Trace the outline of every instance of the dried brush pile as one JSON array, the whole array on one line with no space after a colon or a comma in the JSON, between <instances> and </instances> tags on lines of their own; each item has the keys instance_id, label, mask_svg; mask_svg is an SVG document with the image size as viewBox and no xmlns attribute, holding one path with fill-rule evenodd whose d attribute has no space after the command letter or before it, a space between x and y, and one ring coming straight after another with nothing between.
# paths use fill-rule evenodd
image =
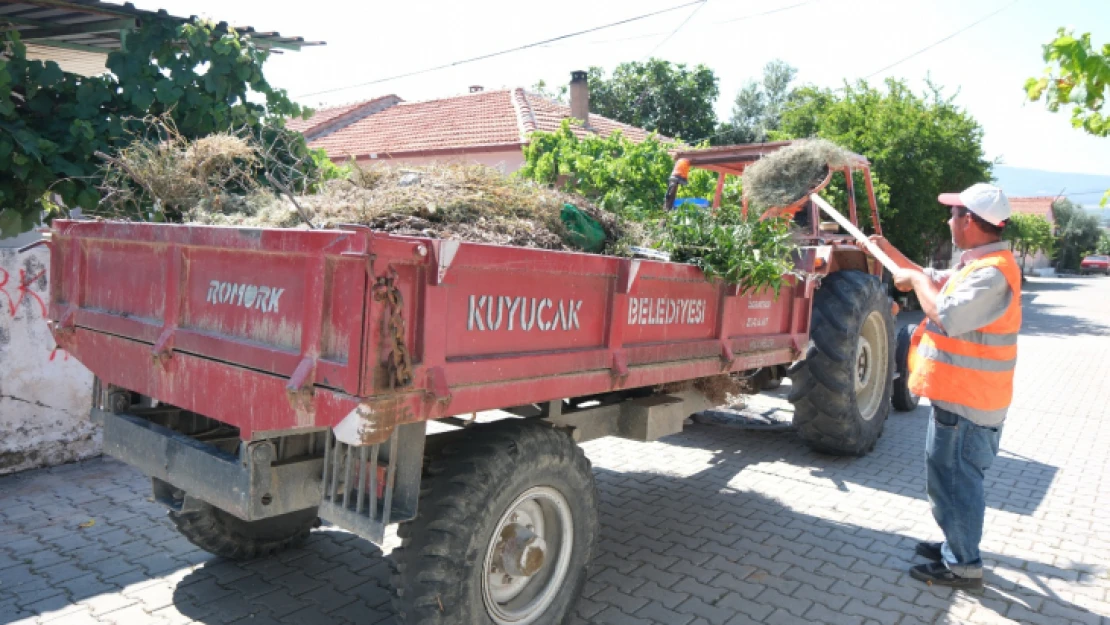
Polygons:
<instances>
[{"instance_id":1,"label":"dried brush pile","mask_svg":"<svg viewBox=\"0 0 1110 625\"><path fill-rule=\"evenodd\" d=\"M504 174L493 168L481 165L456 163L410 168L378 166L366 168L353 166L348 177L324 182L317 193L292 198L263 191L244 198L238 203L224 203L216 210L203 201L186 214L188 222L202 224L265 227L302 227L298 206L316 226L328 227L346 223L366 225L375 229L398 234L558 250L577 249L568 240L568 232L561 219L564 204L571 204L598 222L604 230L607 243L605 253L619 253L631 238L636 238L636 229L581 197L551 189Z\"/></svg>"},{"instance_id":2,"label":"dried brush pile","mask_svg":"<svg viewBox=\"0 0 1110 625\"><path fill-rule=\"evenodd\" d=\"M788 206L808 195L827 175L830 169L845 167L852 162L852 153L830 141L822 139L809 139L797 141L768 155L745 169L743 176L743 188L751 209L760 215L768 209Z\"/></svg>"},{"instance_id":3,"label":"dried brush pile","mask_svg":"<svg viewBox=\"0 0 1110 625\"><path fill-rule=\"evenodd\" d=\"M567 203L594 222L589 249L606 254L627 255L630 246L644 243L643 228L599 208L581 196L555 190L483 165L455 163L403 169L386 166L360 167L353 163L341 167L307 163L313 156L293 143L301 139L293 133L277 127L261 133L245 129L193 139L182 137L167 116L133 120L134 138L126 147L111 155L98 152L103 164L102 200L97 215L112 218L255 227L327 227L342 224L358 224L398 234L557 250L584 250L582 235L570 231L562 218Z\"/></svg>"},{"instance_id":4,"label":"dried brush pile","mask_svg":"<svg viewBox=\"0 0 1110 625\"><path fill-rule=\"evenodd\" d=\"M111 218L181 222L196 210L221 211L247 203L269 186L286 190L304 190L316 182L305 174L307 161L312 160L312 155L303 149L303 140L298 134L280 127L243 128L192 139L182 136L169 115L124 119L131 140L127 145L111 155L100 152L95 153L102 160L101 201L94 215Z\"/></svg>"},{"instance_id":5,"label":"dried brush pile","mask_svg":"<svg viewBox=\"0 0 1110 625\"><path fill-rule=\"evenodd\" d=\"M656 393L665 394L673 394L693 390L701 392L712 403L717 406L729 405L735 402L740 396L752 394L755 392L745 380L728 374L721 374L696 379L659 385L654 388Z\"/></svg>"},{"instance_id":6,"label":"dried brush pile","mask_svg":"<svg viewBox=\"0 0 1110 625\"><path fill-rule=\"evenodd\" d=\"M215 134L191 141L171 132L165 139L155 141L139 140L131 143L114 156L98 154L105 163L102 189L106 192L101 204L122 214L143 205L148 198L153 198L161 210L180 216L201 203L216 204L232 189L242 192L249 192L257 188L252 174L259 161L257 151L247 138L226 133Z\"/></svg>"}]
</instances>

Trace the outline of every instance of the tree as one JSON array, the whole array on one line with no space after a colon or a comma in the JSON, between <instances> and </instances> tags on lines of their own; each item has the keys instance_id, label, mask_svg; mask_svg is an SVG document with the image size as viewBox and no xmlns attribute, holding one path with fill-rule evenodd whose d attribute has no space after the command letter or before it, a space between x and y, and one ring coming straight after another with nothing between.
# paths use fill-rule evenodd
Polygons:
<instances>
[{"instance_id":1,"label":"tree","mask_svg":"<svg viewBox=\"0 0 1110 625\"><path fill-rule=\"evenodd\" d=\"M568 92L568 86L564 84L554 88L549 88L546 82L541 79L530 88L530 92L534 93L546 99L565 104Z\"/></svg>"},{"instance_id":2,"label":"tree","mask_svg":"<svg viewBox=\"0 0 1110 625\"><path fill-rule=\"evenodd\" d=\"M1100 238L1096 249L1096 253L1103 255L1110 255L1110 233L1107 233L1104 231Z\"/></svg>"},{"instance_id":3,"label":"tree","mask_svg":"<svg viewBox=\"0 0 1110 625\"><path fill-rule=\"evenodd\" d=\"M631 141L617 131L606 137L590 134L580 138L571 129L569 120L565 120L555 133L535 132L524 149L525 163L517 175L543 183L559 183L564 189L578 193L593 201L601 208L619 216L626 226L639 221L630 231L639 231L643 236L634 236L625 242L640 245L647 244L671 254L672 260L696 265L709 277L718 277L729 283L741 285L744 292L766 288L778 293L793 266L788 219L759 220L757 215L743 218L738 198L713 212L688 203L668 213L663 212L668 176L674 163L669 151L676 146L672 143L663 143L654 135L639 143ZM698 193L707 191L712 172L694 169L690 176Z\"/></svg>"},{"instance_id":4,"label":"tree","mask_svg":"<svg viewBox=\"0 0 1110 625\"><path fill-rule=\"evenodd\" d=\"M1052 205L1057 227L1057 267L1061 270L1078 271L1083 256L1098 248L1102 233L1098 219L1067 199L1062 199Z\"/></svg>"},{"instance_id":5,"label":"tree","mask_svg":"<svg viewBox=\"0 0 1110 625\"><path fill-rule=\"evenodd\" d=\"M1044 96L1047 109L1056 113L1062 105L1072 104L1072 125L1096 136L1103 137L1110 136L1110 119L1101 113L1110 92L1110 43L1104 44L1100 53L1093 48L1089 32L1076 39L1072 31L1061 28L1057 30L1057 37L1043 47L1043 59L1049 65L1045 68L1043 77L1026 79L1025 87L1029 101L1038 101Z\"/></svg>"},{"instance_id":6,"label":"tree","mask_svg":"<svg viewBox=\"0 0 1110 625\"><path fill-rule=\"evenodd\" d=\"M888 79L883 90L861 81L836 90L805 87L794 91L783 114L780 130L772 133L772 138L781 139L821 136L869 158L874 172L889 186L889 202L879 201L880 217L884 224L884 232L895 246L912 258L924 263L950 236L947 226L948 209L935 201L939 193L964 189L974 183L990 180L991 163L985 159L982 144L983 130L979 123L930 82L924 94L915 94L904 81Z\"/></svg>"},{"instance_id":7,"label":"tree","mask_svg":"<svg viewBox=\"0 0 1110 625\"><path fill-rule=\"evenodd\" d=\"M716 126L716 118L713 106L719 94L718 79L712 70L700 64L692 68L652 57L647 62L629 62L618 65L611 77L606 77L603 68L591 67L588 73L590 88L590 111L595 113L669 137L695 141L713 134Z\"/></svg>"},{"instance_id":8,"label":"tree","mask_svg":"<svg viewBox=\"0 0 1110 625\"><path fill-rule=\"evenodd\" d=\"M1043 96L1047 109L1056 113L1063 105L1072 105L1072 126L1098 137L1110 137L1110 118L1102 113L1110 92L1110 43L1103 44L1100 53L1092 46L1090 33L1085 33L1077 39L1071 31L1060 27L1055 38L1043 46L1043 59L1048 64L1041 78L1028 78L1024 86L1029 101L1039 101ZM1101 205L1105 207L1110 199L1110 189L1101 199Z\"/></svg>"},{"instance_id":9,"label":"tree","mask_svg":"<svg viewBox=\"0 0 1110 625\"><path fill-rule=\"evenodd\" d=\"M678 147L674 143L661 141L655 135L640 143L627 139L618 131L607 137L592 134L580 137L571 130L572 120L564 120L560 129L554 133L534 132L528 145L524 149L525 163L519 171L520 176L547 184L561 182L564 188L589 198L608 211L636 220L649 216L657 216L663 209L669 176L675 164L670 151ZM678 197L711 200L715 194L718 173L693 167L689 173L688 184L678 188ZM742 200L741 177L729 176L722 194L722 204L739 207Z\"/></svg>"},{"instance_id":10,"label":"tree","mask_svg":"<svg viewBox=\"0 0 1110 625\"><path fill-rule=\"evenodd\" d=\"M43 210L57 197L63 206L95 209L100 199L97 189L102 163L94 154L111 153L134 138L132 133L144 129L143 117L166 116L183 136L191 139L219 131L249 129L268 141L283 132L279 118L304 114L306 110L291 101L283 90L272 88L261 73L269 52L255 46L250 37L203 20L182 24L150 17L138 28L128 32L125 49L110 53L106 62L111 73L90 78L64 73L56 63L30 60L16 30L0 34L0 47L8 51L0 57L0 170L6 173L0 179L0 236L7 236L31 229L40 222ZM306 148L302 137L289 143L302 155Z\"/></svg>"},{"instance_id":11,"label":"tree","mask_svg":"<svg viewBox=\"0 0 1110 625\"><path fill-rule=\"evenodd\" d=\"M607 137L591 134L580 138L570 129L570 120L564 120L560 129L554 133L534 132L524 150L525 164L519 171L520 176L544 183L556 183L562 178L564 187L592 199L602 208L611 212L636 219L661 212L664 202L668 178L674 164L668 150L674 147L672 143L663 143L654 135L639 143L627 139L618 130Z\"/></svg>"},{"instance_id":12,"label":"tree","mask_svg":"<svg viewBox=\"0 0 1110 625\"><path fill-rule=\"evenodd\" d=\"M1042 216L1018 213L1011 216L1003 233L1003 238L1012 242L1015 250L1019 252L1023 273L1025 268L1025 260L1027 256L1041 252L1051 255L1055 241L1052 230L1052 224Z\"/></svg>"},{"instance_id":13,"label":"tree","mask_svg":"<svg viewBox=\"0 0 1110 625\"><path fill-rule=\"evenodd\" d=\"M791 92L791 85L797 73L797 69L780 60L773 60L764 67L762 81L750 80L736 95L730 119L721 125L713 142L716 146L737 143L750 143L767 141L771 132L779 129L783 111Z\"/></svg>"}]
</instances>

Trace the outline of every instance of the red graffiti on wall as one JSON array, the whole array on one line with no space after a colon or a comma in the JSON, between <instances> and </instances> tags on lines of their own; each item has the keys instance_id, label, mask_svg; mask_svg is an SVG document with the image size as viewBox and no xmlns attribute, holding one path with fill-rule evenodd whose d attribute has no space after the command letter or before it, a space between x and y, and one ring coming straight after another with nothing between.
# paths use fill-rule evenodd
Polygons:
<instances>
[{"instance_id":1,"label":"red graffiti on wall","mask_svg":"<svg viewBox=\"0 0 1110 625\"><path fill-rule=\"evenodd\" d=\"M10 274L5 270L0 267L0 293L6 297L8 304L8 309L10 316L14 318L19 306L28 295L36 301L37 301L42 312L44 318L47 314L47 309L45 304L38 294L31 290L31 285L45 274L45 269L29 277L25 269L20 269L19 281L17 290L18 298L13 300L12 295L8 293L7 286L10 280Z\"/></svg>"}]
</instances>

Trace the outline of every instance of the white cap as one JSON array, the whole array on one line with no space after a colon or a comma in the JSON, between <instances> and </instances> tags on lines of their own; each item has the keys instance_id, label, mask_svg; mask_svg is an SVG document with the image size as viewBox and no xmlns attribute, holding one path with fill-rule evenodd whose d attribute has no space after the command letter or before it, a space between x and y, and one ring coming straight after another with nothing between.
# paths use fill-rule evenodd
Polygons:
<instances>
[{"instance_id":1,"label":"white cap","mask_svg":"<svg viewBox=\"0 0 1110 625\"><path fill-rule=\"evenodd\" d=\"M1009 202L1002 190L996 186L984 183L978 183L959 193L946 193L938 196L938 202L950 206L960 206L965 207L986 221L996 226L1000 225L1011 216L1011 208Z\"/></svg>"}]
</instances>

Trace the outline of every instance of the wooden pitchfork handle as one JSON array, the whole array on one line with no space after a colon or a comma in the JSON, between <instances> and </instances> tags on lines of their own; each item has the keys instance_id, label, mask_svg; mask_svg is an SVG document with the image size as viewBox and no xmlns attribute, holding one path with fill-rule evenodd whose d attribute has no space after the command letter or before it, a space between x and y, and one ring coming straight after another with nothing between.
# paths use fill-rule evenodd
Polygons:
<instances>
[{"instance_id":1,"label":"wooden pitchfork handle","mask_svg":"<svg viewBox=\"0 0 1110 625\"><path fill-rule=\"evenodd\" d=\"M814 192L810 198L820 209L831 217L842 227L855 238L886 268L893 274L901 269L892 259L838 211Z\"/></svg>"}]
</instances>

